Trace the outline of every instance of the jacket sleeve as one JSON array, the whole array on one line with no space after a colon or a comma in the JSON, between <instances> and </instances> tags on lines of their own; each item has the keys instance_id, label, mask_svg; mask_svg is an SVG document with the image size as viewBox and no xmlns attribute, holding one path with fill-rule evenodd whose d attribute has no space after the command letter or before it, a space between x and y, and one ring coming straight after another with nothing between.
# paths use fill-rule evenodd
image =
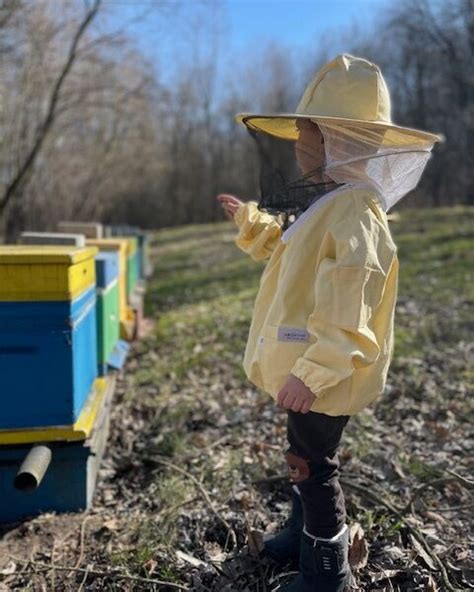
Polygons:
<instances>
[{"instance_id":1,"label":"jacket sleeve","mask_svg":"<svg viewBox=\"0 0 474 592\"><path fill-rule=\"evenodd\" d=\"M373 364L380 354L380 346L374 332L374 315L383 297L387 275L397 251L388 229L383 227L370 212L366 212L362 220L347 221L325 237L332 248L326 250L328 255L318 263L314 281L315 301L314 311L309 318L307 328L314 341L293 366L292 374L299 378L318 398L327 389L350 377L355 369Z\"/></svg>"},{"instance_id":2,"label":"jacket sleeve","mask_svg":"<svg viewBox=\"0 0 474 592\"><path fill-rule=\"evenodd\" d=\"M257 261L265 259L269 257L281 238L281 224L277 218L269 214L258 210L256 202L251 201L245 203L240 206L234 216L234 220L238 227L239 231L235 239L235 243L241 250L250 255L253 259Z\"/></svg>"}]
</instances>

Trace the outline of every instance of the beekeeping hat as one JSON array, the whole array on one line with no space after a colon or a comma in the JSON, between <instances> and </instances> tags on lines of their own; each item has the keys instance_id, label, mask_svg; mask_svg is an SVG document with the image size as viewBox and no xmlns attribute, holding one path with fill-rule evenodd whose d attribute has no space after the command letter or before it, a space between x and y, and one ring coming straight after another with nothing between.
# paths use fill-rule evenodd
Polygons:
<instances>
[{"instance_id":1,"label":"beekeeping hat","mask_svg":"<svg viewBox=\"0 0 474 592\"><path fill-rule=\"evenodd\" d=\"M324 137L326 159L325 173L337 183L363 182L370 185L380 194L383 207L387 211L402 197L416 186L426 165L435 142L443 140L441 135L397 125L392 122L390 97L388 89L379 67L367 60L347 54L338 56L321 69L307 87L294 113L255 114L243 113L236 116L237 121L243 124L253 133L261 133L285 140L297 141L299 136L297 121L301 119L309 120L317 124Z\"/></svg>"},{"instance_id":2,"label":"beekeeping hat","mask_svg":"<svg viewBox=\"0 0 474 592\"><path fill-rule=\"evenodd\" d=\"M296 140L299 134L296 124L297 119L309 119L318 124L331 124L385 131L384 139L388 144L401 146L417 144L431 144L442 139L440 135L396 125L391 121L391 105L389 92L379 67L365 59L345 54L338 56L321 69L307 87L294 113L257 114L243 113L237 115L235 119L250 128L256 129L283 139Z\"/></svg>"}]
</instances>

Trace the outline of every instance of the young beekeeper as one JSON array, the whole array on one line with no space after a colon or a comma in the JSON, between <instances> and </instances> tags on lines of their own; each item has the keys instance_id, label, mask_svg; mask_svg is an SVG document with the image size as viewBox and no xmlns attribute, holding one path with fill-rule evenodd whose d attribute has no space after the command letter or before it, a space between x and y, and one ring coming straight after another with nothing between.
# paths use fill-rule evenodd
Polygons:
<instances>
[{"instance_id":1,"label":"young beekeeper","mask_svg":"<svg viewBox=\"0 0 474 592\"><path fill-rule=\"evenodd\" d=\"M235 243L255 260L269 259L262 277L245 352L244 367L249 380L271 395L288 416L288 469L293 486L292 513L285 529L265 544L266 554L281 563L297 558L300 573L284 590L288 592L338 592L351 589L352 578L348 561L349 538L343 494L339 483L337 451L347 420L377 398L383 391L393 349L393 330L398 268L397 250L388 227L386 212L417 184L439 136L394 125L391 120L389 91L378 67L367 60L343 54L324 66L309 84L294 114L255 115L246 113L236 117L255 137L264 136L291 142L300 176L291 180L275 165L272 176L268 149L264 159L266 184L262 184L260 202L242 202L229 193L217 197L239 228Z\"/></svg>"}]
</instances>

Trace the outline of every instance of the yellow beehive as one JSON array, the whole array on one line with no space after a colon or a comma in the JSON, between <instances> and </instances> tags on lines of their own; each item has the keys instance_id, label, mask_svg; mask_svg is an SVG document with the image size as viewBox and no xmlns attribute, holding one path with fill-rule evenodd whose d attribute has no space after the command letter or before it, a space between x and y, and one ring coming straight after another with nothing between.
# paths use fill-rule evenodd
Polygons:
<instances>
[{"instance_id":1,"label":"yellow beehive","mask_svg":"<svg viewBox=\"0 0 474 592\"><path fill-rule=\"evenodd\" d=\"M96 247L101 251L109 251L118 252L119 258L119 301L120 311L121 333L122 337L129 338L129 327L131 322L133 322L133 313L128 305L127 296L127 264L129 245L127 239L109 238L105 239L86 239L86 245Z\"/></svg>"},{"instance_id":2,"label":"yellow beehive","mask_svg":"<svg viewBox=\"0 0 474 592\"><path fill-rule=\"evenodd\" d=\"M128 256L131 257L136 253L138 245L138 242L136 237L126 237L128 242Z\"/></svg>"},{"instance_id":3,"label":"yellow beehive","mask_svg":"<svg viewBox=\"0 0 474 592\"><path fill-rule=\"evenodd\" d=\"M95 283L95 256L97 249L66 246L7 245L0 247L0 301L8 302L23 301L54 301L73 300L85 290Z\"/></svg>"}]
</instances>

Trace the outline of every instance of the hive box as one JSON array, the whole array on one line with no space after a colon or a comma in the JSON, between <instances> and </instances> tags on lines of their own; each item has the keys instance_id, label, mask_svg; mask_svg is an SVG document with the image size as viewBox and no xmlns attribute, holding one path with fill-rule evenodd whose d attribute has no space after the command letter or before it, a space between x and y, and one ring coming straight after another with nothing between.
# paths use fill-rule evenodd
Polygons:
<instances>
[{"instance_id":1,"label":"hive box","mask_svg":"<svg viewBox=\"0 0 474 592\"><path fill-rule=\"evenodd\" d=\"M141 257L140 263L141 269L140 277L143 279L149 278L152 274L152 268L150 256L150 246L149 235L146 233L140 233L138 236L139 246Z\"/></svg>"},{"instance_id":2,"label":"hive box","mask_svg":"<svg viewBox=\"0 0 474 592\"><path fill-rule=\"evenodd\" d=\"M111 225L104 227L104 232L107 236L114 237L119 237L136 236L137 232L140 232L139 228L129 225L125 225Z\"/></svg>"},{"instance_id":3,"label":"hive box","mask_svg":"<svg viewBox=\"0 0 474 592\"><path fill-rule=\"evenodd\" d=\"M128 303L127 292L128 260L127 256L128 246L127 239L88 239L85 243L89 246L97 247L102 252L113 252L118 253L119 259L119 274L118 279L119 299L120 321L120 333L122 338L129 339L131 335L133 327L133 312Z\"/></svg>"},{"instance_id":4,"label":"hive box","mask_svg":"<svg viewBox=\"0 0 474 592\"><path fill-rule=\"evenodd\" d=\"M82 409L97 375L96 312L95 261L96 249L67 247L2 246L0 250L0 371L2 395L2 404L0 412L0 429L74 424Z\"/></svg>"},{"instance_id":5,"label":"hive box","mask_svg":"<svg viewBox=\"0 0 474 592\"><path fill-rule=\"evenodd\" d=\"M98 360L99 375L106 375L109 366L119 370L123 365L128 349L127 343L119 342L120 332L119 287L119 252L101 252L96 257L97 293L97 326Z\"/></svg>"},{"instance_id":6,"label":"hive box","mask_svg":"<svg viewBox=\"0 0 474 592\"><path fill-rule=\"evenodd\" d=\"M136 237L128 237L127 239L127 295L130 303L130 298L136 288L139 277L139 263L138 242Z\"/></svg>"},{"instance_id":7,"label":"hive box","mask_svg":"<svg viewBox=\"0 0 474 592\"><path fill-rule=\"evenodd\" d=\"M98 379L96 397L100 397L96 404L91 406L86 423L91 424L86 440L75 442L51 442L47 444L52 449L52 460L38 489L28 493L15 490L13 483L18 469L32 445L0 445L0 522L6 523L16 521L45 512L65 512L82 510L90 507L96 483L98 470L105 448L109 427L110 409L114 388L114 376L106 379Z\"/></svg>"},{"instance_id":8,"label":"hive box","mask_svg":"<svg viewBox=\"0 0 474 592\"><path fill-rule=\"evenodd\" d=\"M137 241L137 249L138 271L138 277L142 280L148 278L151 274L151 267L149 255L149 244L148 235L140 231L136 231L134 235Z\"/></svg>"},{"instance_id":9,"label":"hive box","mask_svg":"<svg viewBox=\"0 0 474 592\"><path fill-rule=\"evenodd\" d=\"M74 222L68 222L58 222L58 229L60 232L67 233L82 234L88 238L103 238L103 228L102 224L98 223Z\"/></svg>"},{"instance_id":10,"label":"hive box","mask_svg":"<svg viewBox=\"0 0 474 592\"><path fill-rule=\"evenodd\" d=\"M123 237L132 236L136 237L138 244L138 254L139 276L142 279L150 277L152 272L152 268L149 253L149 237L147 233L133 226L120 226L116 225L114 226L108 226L104 227L104 233L108 236L121 236Z\"/></svg>"}]
</instances>

